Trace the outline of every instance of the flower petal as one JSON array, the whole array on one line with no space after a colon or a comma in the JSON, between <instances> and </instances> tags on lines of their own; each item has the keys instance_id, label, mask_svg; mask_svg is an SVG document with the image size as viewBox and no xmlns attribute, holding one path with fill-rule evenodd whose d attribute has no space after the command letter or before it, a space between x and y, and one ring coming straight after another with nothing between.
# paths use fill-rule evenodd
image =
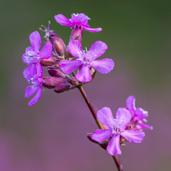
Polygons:
<instances>
[{"instance_id":1,"label":"flower petal","mask_svg":"<svg viewBox=\"0 0 171 171\"><path fill-rule=\"evenodd\" d=\"M101 41L97 41L93 43L90 48L86 54L87 59L91 60L92 61L103 55L108 48L107 44Z\"/></svg>"},{"instance_id":2,"label":"flower petal","mask_svg":"<svg viewBox=\"0 0 171 171\"><path fill-rule=\"evenodd\" d=\"M36 66L36 76L40 78L42 77L43 73L43 68L41 64L39 63L37 63Z\"/></svg>"},{"instance_id":3,"label":"flower petal","mask_svg":"<svg viewBox=\"0 0 171 171\"><path fill-rule=\"evenodd\" d=\"M85 65L81 65L83 66L80 66L80 68L77 73L76 76L76 77L79 81L83 83L88 82L92 80L92 78L89 66Z\"/></svg>"},{"instance_id":4,"label":"flower petal","mask_svg":"<svg viewBox=\"0 0 171 171\"><path fill-rule=\"evenodd\" d=\"M90 20L90 18L86 15L83 13L75 13L77 14L73 13L71 19L69 20L73 23L71 24L77 25L75 24L80 25L85 26L83 25L87 26L88 24L88 20Z\"/></svg>"},{"instance_id":5,"label":"flower petal","mask_svg":"<svg viewBox=\"0 0 171 171\"><path fill-rule=\"evenodd\" d=\"M110 140L108 145L107 148L108 153L113 156L118 155L122 154L121 153L120 144L120 135L114 135L111 140Z\"/></svg>"},{"instance_id":6,"label":"flower petal","mask_svg":"<svg viewBox=\"0 0 171 171\"><path fill-rule=\"evenodd\" d=\"M38 89L38 87L32 86L27 86L25 90L25 98L28 98L34 94Z\"/></svg>"},{"instance_id":7,"label":"flower petal","mask_svg":"<svg viewBox=\"0 0 171 171\"><path fill-rule=\"evenodd\" d=\"M38 62L37 54L32 47L27 47L24 54L22 55L22 59L24 63L29 64Z\"/></svg>"},{"instance_id":8,"label":"flower petal","mask_svg":"<svg viewBox=\"0 0 171 171\"><path fill-rule=\"evenodd\" d=\"M135 112L137 117L142 120L148 117L148 111L145 111L145 110L141 108L137 108Z\"/></svg>"},{"instance_id":9,"label":"flower petal","mask_svg":"<svg viewBox=\"0 0 171 171\"><path fill-rule=\"evenodd\" d=\"M88 31L89 32L98 32L102 31L102 28L92 28L89 26L84 26L84 30Z\"/></svg>"},{"instance_id":10,"label":"flower petal","mask_svg":"<svg viewBox=\"0 0 171 171\"><path fill-rule=\"evenodd\" d=\"M137 143L141 143L145 135L146 134L142 131L127 130L123 132L120 134L130 142Z\"/></svg>"},{"instance_id":11,"label":"flower petal","mask_svg":"<svg viewBox=\"0 0 171 171\"><path fill-rule=\"evenodd\" d=\"M113 128L114 120L111 109L108 107L103 107L103 108L97 111L97 118L99 122L109 129L109 128Z\"/></svg>"},{"instance_id":12,"label":"flower petal","mask_svg":"<svg viewBox=\"0 0 171 171\"><path fill-rule=\"evenodd\" d=\"M37 31L35 31L31 33L29 37L30 43L33 49L37 52L39 51L41 44L41 37L39 32Z\"/></svg>"},{"instance_id":13,"label":"flower petal","mask_svg":"<svg viewBox=\"0 0 171 171\"><path fill-rule=\"evenodd\" d=\"M130 112L125 108L118 108L118 109L116 113L116 123L115 121L116 126L115 124L116 127L121 129L125 129L125 128L129 122L130 122L132 117Z\"/></svg>"},{"instance_id":14,"label":"flower petal","mask_svg":"<svg viewBox=\"0 0 171 171\"><path fill-rule=\"evenodd\" d=\"M107 141L110 137L112 132L110 131L112 130L108 130L98 129L91 135L91 137L93 140L98 142L99 143L104 143L104 141Z\"/></svg>"},{"instance_id":15,"label":"flower petal","mask_svg":"<svg viewBox=\"0 0 171 171\"><path fill-rule=\"evenodd\" d=\"M107 58L100 60L96 60L91 63L91 67L92 66L99 72L103 74L106 74L113 70L114 66L114 63L112 59Z\"/></svg>"},{"instance_id":16,"label":"flower petal","mask_svg":"<svg viewBox=\"0 0 171 171\"><path fill-rule=\"evenodd\" d=\"M129 96L126 101L126 106L128 109L128 111L129 109L131 113L134 113L136 109L135 102L135 97L133 96Z\"/></svg>"},{"instance_id":17,"label":"flower petal","mask_svg":"<svg viewBox=\"0 0 171 171\"><path fill-rule=\"evenodd\" d=\"M143 129L148 129L153 130L154 129L153 126L146 124L148 123L140 122L142 123L138 123L137 128L142 130Z\"/></svg>"},{"instance_id":18,"label":"flower petal","mask_svg":"<svg viewBox=\"0 0 171 171\"><path fill-rule=\"evenodd\" d=\"M28 80L32 78L37 72L36 65L34 64L32 64L25 68L24 72L23 70L23 75L26 80Z\"/></svg>"},{"instance_id":19,"label":"flower petal","mask_svg":"<svg viewBox=\"0 0 171 171\"><path fill-rule=\"evenodd\" d=\"M37 91L35 96L29 101L28 106L31 106L37 103L40 98L42 94L42 88L40 87Z\"/></svg>"},{"instance_id":20,"label":"flower petal","mask_svg":"<svg viewBox=\"0 0 171 171\"><path fill-rule=\"evenodd\" d=\"M60 63L60 67L63 72L67 74L70 74L74 71L79 68L79 66L83 63L81 61L77 60L62 60Z\"/></svg>"},{"instance_id":21,"label":"flower petal","mask_svg":"<svg viewBox=\"0 0 171 171\"><path fill-rule=\"evenodd\" d=\"M39 54L40 56L40 58L47 58L51 57L52 53L52 45L50 41L47 41L41 50Z\"/></svg>"},{"instance_id":22,"label":"flower petal","mask_svg":"<svg viewBox=\"0 0 171 171\"><path fill-rule=\"evenodd\" d=\"M74 56L72 57L81 58L82 54L82 52L80 48L78 47L80 47L78 43L75 42L77 41L71 40L70 40L69 44L67 50L68 48L68 51Z\"/></svg>"},{"instance_id":23,"label":"flower petal","mask_svg":"<svg viewBox=\"0 0 171 171\"><path fill-rule=\"evenodd\" d=\"M54 18L56 21L58 23L63 26L67 27L71 27L71 23L69 19L62 14L57 14L59 15L55 15Z\"/></svg>"}]
</instances>

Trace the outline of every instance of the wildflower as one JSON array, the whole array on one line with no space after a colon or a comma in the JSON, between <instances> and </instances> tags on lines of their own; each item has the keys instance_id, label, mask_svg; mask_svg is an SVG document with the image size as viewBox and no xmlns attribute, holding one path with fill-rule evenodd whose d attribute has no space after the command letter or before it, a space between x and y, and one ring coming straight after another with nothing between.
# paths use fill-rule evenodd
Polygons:
<instances>
[{"instance_id":1,"label":"wildflower","mask_svg":"<svg viewBox=\"0 0 171 171\"><path fill-rule=\"evenodd\" d=\"M93 43L88 51L85 51L79 48L75 43L71 43L69 47L68 46L69 52L76 58L73 60L62 60L60 63L60 67L64 73L69 74L78 69L78 71L76 75L77 80L84 83L84 82L88 82L92 80L92 76L91 72L93 68L94 69L103 74L106 74L110 72L114 67L114 63L112 59L107 58L99 60L96 59L98 58L104 54L108 47L107 46L104 42L100 41L95 41L97 42Z\"/></svg>"},{"instance_id":2,"label":"wildflower","mask_svg":"<svg viewBox=\"0 0 171 171\"><path fill-rule=\"evenodd\" d=\"M38 62L42 59L45 59L50 57L52 52L52 46L50 42L51 41L47 41L41 50L40 51L41 41L41 37L39 32L37 31L35 31L31 33L29 37L30 42L31 46L26 48L25 52L22 57L23 58L23 62L27 64L37 63Z\"/></svg>"},{"instance_id":3,"label":"wildflower","mask_svg":"<svg viewBox=\"0 0 171 171\"><path fill-rule=\"evenodd\" d=\"M139 107L136 107L135 105L135 101L136 101L134 96L129 96L126 101L126 106L128 110L129 110L131 114L133 119L132 120L133 124L136 124L137 128L143 129L144 128L153 129L153 127L147 124L147 122L148 112L143 109Z\"/></svg>"},{"instance_id":4,"label":"wildflower","mask_svg":"<svg viewBox=\"0 0 171 171\"><path fill-rule=\"evenodd\" d=\"M145 135L143 131L137 130L129 130L127 127L127 126L130 122L132 118L132 116L130 112L127 109L123 108L119 108L116 113L116 118L113 118L111 109L107 107L104 107L97 112L97 118L99 122L103 125L104 129L97 129L91 136L92 139L97 142L101 144L108 142L107 143L107 152L111 155L113 156L121 154L120 144L121 140L121 138L123 138L130 142L137 143L141 143Z\"/></svg>"},{"instance_id":5,"label":"wildflower","mask_svg":"<svg viewBox=\"0 0 171 171\"><path fill-rule=\"evenodd\" d=\"M63 26L71 28L72 30L69 43L69 46L71 42L73 42L78 45L78 47L82 48L82 35L84 30L90 32L98 32L102 31L102 28L93 28L89 25L88 21L91 19L83 13L79 13L75 14L76 13L72 14L71 18L69 19L62 14L59 14L55 16L54 17L57 23L58 23Z\"/></svg>"},{"instance_id":6,"label":"wildflower","mask_svg":"<svg viewBox=\"0 0 171 171\"><path fill-rule=\"evenodd\" d=\"M24 70L23 75L24 77L27 81L29 85L26 87L25 92L25 98L28 98L32 96L34 97L29 101L28 105L31 106L35 104L40 98L42 94L42 83L43 79L42 78L43 75L42 66L38 63L34 64L31 64Z\"/></svg>"},{"instance_id":7,"label":"wildflower","mask_svg":"<svg viewBox=\"0 0 171 171\"><path fill-rule=\"evenodd\" d=\"M58 23L63 26L68 27L70 27L72 29L77 29L77 28L81 30L85 30L91 32L98 32L102 31L102 28L94 28L90 27L90 24L89 26L88 21L91 19L83 13L79 13L75 14L76 13L72 14L71 18L69 19L62 14L59 14L55 16L54 17L57 23Z\"/></svg>"}]
</instances>

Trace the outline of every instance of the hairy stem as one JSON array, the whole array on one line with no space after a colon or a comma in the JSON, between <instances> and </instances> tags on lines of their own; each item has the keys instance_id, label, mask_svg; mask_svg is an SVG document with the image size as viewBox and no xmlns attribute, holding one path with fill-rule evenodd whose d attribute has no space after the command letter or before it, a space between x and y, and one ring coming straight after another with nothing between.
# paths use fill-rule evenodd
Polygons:
<instances>
[{"instance_id":1,"label":"hairy stem","mask_svg":"<svg viewBox=\"0 0 171 171\"><path fill-rule=\"evenodd\" d=\"M91 113L96 123L99 128L102 128L100 124L97 119L96 114L96 112L94 108L90 102L87 96L85 91L82 86L79 86L78 88L83 98ZM114 156L112 156L114 162L116 166L118 171L123 171L123 167L119 160Z\"/></svg>"}]
</instances>

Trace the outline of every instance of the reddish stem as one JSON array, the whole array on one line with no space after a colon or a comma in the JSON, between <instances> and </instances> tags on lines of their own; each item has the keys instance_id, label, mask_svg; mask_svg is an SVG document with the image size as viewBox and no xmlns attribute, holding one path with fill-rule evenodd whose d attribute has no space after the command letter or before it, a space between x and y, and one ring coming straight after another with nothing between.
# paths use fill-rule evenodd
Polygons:
<instances>
[{"instance_id":1,"label":"reddish stem","mask_svg":"<svg viewBox=\"0 0 171 171\"><path fill-rule=\"evenodd\" d=\"M96 116L96 112L94 108L88 99L88 98L85 91L82 86L78 86L78 88L83 98L91 113L98 127L101 128L101 126L98 121ZM114 156L112 156L113 160L115 163L118 171L123 171L123 167L119 160Z\"/></svg>"}]
</instances>

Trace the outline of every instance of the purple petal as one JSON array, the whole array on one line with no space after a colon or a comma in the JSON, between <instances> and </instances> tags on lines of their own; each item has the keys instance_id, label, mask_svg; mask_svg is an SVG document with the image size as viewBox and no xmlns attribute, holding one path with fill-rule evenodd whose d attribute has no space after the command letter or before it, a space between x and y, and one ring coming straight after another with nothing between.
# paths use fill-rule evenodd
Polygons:
<instances>
[{"instance_id":1,"label":"purple petal","mask_svg":"<svg viewBox=\"0 0 171 171\"><path fill-rule=\"evenodd\" d=\"M41 44L41 37L39 32L37 31L35 31L31 33L29 37L30 43L33 49L37 52L39 51Z\"/></svg>"},{"instance_id":2,"label":"purple petal","mask_svg":"<svg viewBox=\"0 0 171 171\"><path fill-rule=\"evenodd\" d=\"M40 63L37 63L36 66L36 73L37 77L42 77L43 73L43 68Z\"/></svg>"},{"instance_id":3,"label":"purple petal","mask_svg":"<svg viewBox=\"0 0 171 171\"><path fill-rule=\"evenodd\" d=\"M148 112L141 108L137 108L135 112L137 117L142 120L143 119L148 117Z\"/></svg>"},{"instance_id":4,"label":"purple petal","mask_svg":"<svg viewBox=\"0 0 171 171\"><path fill-rule=\"evenodd\" d=\"M97 129L91 136L91 138L95 141L99 143L104 143L104 141L107 141L110 137L112 132L110 131L112 130L107 130Z\"/></svg>"},{"instance_id":5,"label":"purple petal","mask_svg":"<svg viewBox=\"0 0 171 171\"><path fill-rule=\"evenodd\" d=\"M37 72L36 65L34 64L29 65L26 69L25 67L25 70L23 71L23 75L26 80L28 80L32 78Z\"/></svg>"},{"instance_id":6,"label":"purple petal","mask_svg":"<svg viewBox=\"0 0 171 171\"><path fill-rule=\"evenodd\" d=\"M140 125L142 129L148 129L153 130L154 129L153 126L143 123Z\"/></svg>"},{"instance_id":7,"label":"purple petal","mask_svg":"<svg viewBox=\"0 0 171 171\"><path fill-rule=\"evenodd\" d=\"M128 109L128 111L129 109L131 113L134 113L136 109L135 102L135 97L133 96L129 96L126 101L126 106Z\"/></svg>"},{"instance_id":8,"label":"purple petal","mask_svg":"<svg viewBox=\"0 0 171 171\"><path fill-rule=\"evenodd\" d=\"M118 108L117 112L116 113L116 127L121 129L125 129L125 128L129 122L130 122L132 117L130 112L125 108Z\"/></svg>"},{"instance_id":9,"label":"purple petal","mask_svg":"<svg viewBox=\"0 0 171 171\"><path fill-rule=\"evenodd\" d=\"M73 24L76 24L84 26L84 25L87 26L88 25L88 21L90 18L86 15L83 13L79 13L75 14L76 13L72 14L72 15L71 19L70 19Z\"/></svg>"},{"instance_id":10,"label":"purple petal","mask_svg":"<svg viewBox=\"0 0 171 171\"><path fill-rule=\"evenodd\" d=\"M115 135L117 136L114 135L111 140L110 140L108 145L107 148L108 153L113 156L118 155L122 154L121 153L120 144L120 135Z\"/></svg>"},{"instance_id":11,"label":"purple petal","mask_svg":"<svg viewBox=\"0 0 171 171\"><path fill-rule=\"evenodd\" d=\"M22 55L22 59L24 63L28 64L35 63L38 61L37 56L37 54L32 47L27 47L24 54Z\"/></svg>"},{"instance_id":12,"label":"purple petal","mask_svg":"<svg viewBox=\"0 0 171 171\"><path fill-rule=\"evenodd\" d=\"M107 58L100 60L96 60L91 63L91 67L92 66L99 72L103 74L106 74L113 70L114 66L114 63L112 59Z\"/></svg>"},{"instance_id":13,"label":"purple petal","mask_svg":"<svg viewBox=\"0 0 171 171\"><path fill-rule=\"evenodd\" d=\"M103 107L102 109L98 110L97 114L97 118L100 123L109 129L112 128L113 128L114 120L111 109L108 107Z\"/></svg>"},{"instance_id":14,"label":"purple petal","mask_svg":"<svg viewBox=\"0 0 171 171\"><path fill-rule=\"evenodd\" d=\"M40 58L47 58L51 57L52 53L52 45L50 41L47 41L46 43L41 50L39 54L40 56Z\"/></svg>"},{"instance_id":15,"label":"purple petal","mask_svg":"<svg viewBox=\"0 0 171 171\"><path fill-rule=\"evenodd\" d=\"M81 50L79 47L80 47L78 43L76 43L76 41L71 40L69 43L68 47L68 51L74 56L72 57L80 58L81 57L83 52Z\"/></svg>"},{"instance_id":16,"label":"purple petal","mask_svg":"<svg viewBox=\"0 0 171 171\"><path fill-rule=\"evenodd\" d=\"M37 91L35 96L29 101L28 106L31 106L37 103L40 98L42 94L42 88L40 87Z\"/></svg>"},{"instance_id":17,"label":"purple petal","mask_svg":"<svg viewBox=\"0 0 171 171\"><path fill-rule=\"evenodd\" d=\"M127 130L123 132L122 131L121 135L130 142L137 143L141 143L145 135L145 133L141 131Z\"/></svg>"},{"instance_id":18,"label":"purple petal","mask_svg":"<svg viewBox=\"0 0 171 171\"><path fill-rule=\"evenodd\" d=\"M97 41L93 43L90 48L86 54L86 57L92 61L103 55L108 48L107 44L101 41Z\"/></svg>"},{"instance_id":19,"label":"purple petal","mask_svg":"<svg viewBox=\"0 0 171 171\"><path fill-rule=\"evenodd\" d=\"M63 72L67 74L71 74L73 71L77 70L82 63L81 61L77 60L62 60L60 63L60 67Z\"/></svg>"},{"instance_id":20,"label":"purple petal","mask_svg":"<svg viewBox=\"0 0 171 171\"><path fill-rule=\"evenodd\" d=\"M84 26L84 30L85 30L89 32L98 32L102 31L102 28L92 28L88 26Z\"/></svg>"},{"instance_id":21,"label":"purple petal","mask_svg":"<svg viewBox=\"0 0 171 171\"><path fill-rule=\"evenodd\" d=\"M54 18L56 21L58 23L63 26L67 27L71 27L71 23L69 19L62 14L57 14L59 15L55 15Z\"/></svg>"},{"instance_id":22,"label":"purple petal","mask_svg":"<svg viewBox=\"0 0 171 171\"><path fill-rule=\"evenodd\" d=\"M76 75L76 77L79 81L83 83L88 82L92 80L92 78L89 66L85 65L82 65L78 71Z\"/></svg>"},{"instance_id":23,"label":"purple petal","mask_svg":"<svg viewBox=\"0 0 171 171\"><path fill-rule=\"evenodd\" d=\"M25 98L28 98L34 94L38 89L37 87L33 86L27 86L25 90Z\"/></svg>"}]
</instances>

